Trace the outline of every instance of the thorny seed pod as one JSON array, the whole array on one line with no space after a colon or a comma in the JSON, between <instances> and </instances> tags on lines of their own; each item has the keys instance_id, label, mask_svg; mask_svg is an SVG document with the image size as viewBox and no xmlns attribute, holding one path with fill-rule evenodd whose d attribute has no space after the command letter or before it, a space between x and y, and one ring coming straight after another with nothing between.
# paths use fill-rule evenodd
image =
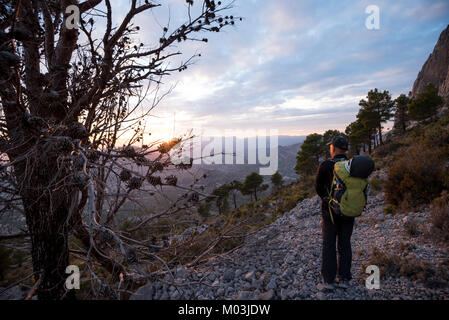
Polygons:
<instances>
[{"instance_id":1,"label":"thorny seed pod","mask_svg":"<svg viewBox=\"0 0 449 320\"><path fill-rule=\"evenodd\" d=\"M122 149L122 154L127 157L134 157L136 155L136 151L135 151L134 147L130 146L127 146Z\"/></svg>"},{"instance_id":2,"label":"thorny seed pod","mask_svg":"<svg viewBox=\"0 0 449 320\"><path fill-rule=\"evenodd\" d=\"M74 149L74 145L71 138L66 137L58 137L57 141L55 146L56 150L61 152L68 153L72 152Z\"/></svg>"},{"instance_id":3,"label":"thorny seed pod","mask_svg":"<svg viewBox=\"0 0 449 320\"><path fill-rule=\"evenodd\" d=\"M72 161L74 170L79 171L83 169L84 163L84 159L79 155L74 155Z\"/></svg>"},{"instance_id":4,"label":"thorny seed pod","mask_svg":"<svg viewBox=\"0 0 449 320\"><path fill-rule=\"evenodd\" d=\"M147 175L147 180L150 184L154 186L158 185L162 185L162 180L160 176L153 176L149 175L148 177Z\"/></svg>"},{"instance_id":5,"label":"thorny seed pod","mask_svg":"<svg viewBox=\"0 0 449 320\"><path fill-rule=\"evenodd\" d=\"M84 190L87 186L89 182L89 178L85 173L81 172L74 174L73 179L73 185L77 188L81 190Z\"/></svg>"},{"instance_id":6,"label":"thorny seed pod","mask_svg":"<svg viewBox=\"0 0 449 320\"><path fill-rule=\"evenodd\" d=\"M158 171L163 171L164 167L162 163L158 161L156 161L151 165L152 169L153 172Z\"/></svg>"},{"instance_id":7,"label":"thorny seed pod","mask_svg":"<svg viewBox=\"0 0 449 320\"><path fill-rule=\"evenodd\" d=\"M67 135L74 139L78 139L82 140L87 138L90 136L89 135L84 125L78 122L74 122L70 124L67 129L66 132Z\"/></svg>"},{"instance_id":8,"label":"thorny seed pod","mask_svg":"<svg viewBox=\"0 0 449 320\"><path fill-rule=\"evenodd\" d=\"M176 186L177 184L177 180L178 180L176 176L172 175L170 175L166 177L165 180L168 185Z\"/></svg>"},{"instance_id":9,"label":"thorny seed pod","mask_svg":"<svg viewBox=\"0 0 449 320\"><path fill-rule=\"evenodd\" d=\"M135 248L130 247L126 252L126 261L129 263L133 263L138 262L138 260L137 253Z\"/></svg>"},{"instance_id":10,"label":"thorny seed pod","mask_svg":"<svg viewBox=\"0 0 449 320\"><path fill-rule=\"evenodd\" d=\"M99 158L100 156L96 151L92 150L87 150L86 155L86 156L90 162L96 162Z\"/></svg>"},{"instance_id":11,"label":"thorny seed pod","mask_svg":"<svg viewBox=\"0 0 449 320\"><path fill-rule=\"evenodd\" d=\"M112 231L110 231L106 229L101 232L101 236L103 241L108 242L112 241L114 237L113 236L111 232Z\"/></svg>"},{"instance_id":12,"label":"thorny seed pod","mask_svg":"<svg viewBox=\"0 0 449 320\"><path fill-rule=\"evenodd\" d=\"M126 169L123 169L120 173L120 175L119 176L121 181L126 181L130 180L132 176L130 171Z\"/></svg>"},{"instance_id":13,"label":"thorny seed pod","mask_svg":"<svg viewBox=\"0 0 449 320\"><path fill-rule=\"evenodd\" d=\"M190 158L188 163L184 163L184 162L181 163L176 165L176 168L182 170L186 170L192 168L193 163L193 159L191 158Z\"/></svg>"},{"instance_id":14,"label":"thorny seed pod","mask_svg":"<svg viewBox=\"0 0 449 320\"><path fill-rule=\"evenodd\" d=\"M195 192L195 193L192 194L190 200L193 202L198 202L199 200L199 194Z\"/></svg>"},{"instance_id":15,"label":"thorny seed pod","mask_svg":"<svg viewBox=\"0 0 449 320\"><path fill-rule=\"evenodd\" d=\"M130 190L139 189L142 185L143 182L141 178L137 177L133 177L129 180L128 185L128 187Z\"/></svg>"},{"instance_id":16,"label":"thorny seed pod","mask_svg":"<svg viewBox=\"0 0 449 320\"><path fill-rule=\"evenodd\" d=\"M135 163L140 166L147 165L148 165L149 161L148 160L145 156L141 155L140 154L137 158L136 156Z\"/></svg>"}]
</instances>

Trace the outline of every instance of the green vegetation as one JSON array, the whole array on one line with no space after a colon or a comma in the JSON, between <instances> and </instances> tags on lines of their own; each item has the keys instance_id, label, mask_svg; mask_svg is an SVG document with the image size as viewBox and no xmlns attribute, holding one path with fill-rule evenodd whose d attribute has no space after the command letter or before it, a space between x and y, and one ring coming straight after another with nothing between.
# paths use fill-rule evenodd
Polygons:
<instances>
[{"instance_id":1,"label":"green vegetation","mask_svg":"<svg viewBox=\"0 0 449 320\"><path fill-rule=\"evenodd\" d=\"M377 248L372 248L369 260L365 264L365 268L369 265L377 265L380 269L380 274L382 278L389 277L407 277L415 281L420 282L429 287L439 287L446 286L449 279L449 275L446 267L439 265L432 265L423 261L418 260L415 256L408 255L406 258L398 255L387 253Z\"/></svg>"},{"instance_id":2,"label":"green vegetation","mask_svg":"<svg viewBox=\"0 0 449 320\"><path fill-rule=\"evenodd\" d=\"M393 115L394 101L391 100L391 94L387 91L380 92L376 87L375 89L368 92L367 96L367 100L362 99L359 104L361 107L359 114L362 124L370 130L372 134L377 134L374 138L375 146L378 138L379 144L383 145L382 132L383 127L382 125L392 118Z\"/></svg>"},{"instance_id":3,"label":"green vegetation","mask_svg":"<svg viewBox=\"0 0 449 320\"><path fill-rule=\"evenodd\" d=\"M326 144L330 141L337 136L345 136L345 134L336 130L327 130L323 135L315 133L308 135L302 145L298 153L297 159L297 163L295 168L295 172L300 175L301 179L308 177L315 174L321 159L324 158L329 157L329 148Z\"/></svg>"},{"instance_id":4,"label":"green vegetation","mask_svg":"<svg viewBox=\"0 0 449 320\"><path fill-rule=\"evenodd\" d=\"M416 237L422 234L421 233L421 232L418 225L416 221L412 220L408 221L404 224L404 226L405 230L407 235L411 237Z\"/></svg>"},{"instance_id":5,"label":"green vegetation","mask_svg":"<svg viewBox=\"0 0 449 320\"><path fill-rule=\"evenodd\" d=\"M0 245L0 280L3 280L6 271L10 265L11 264L11 260L10 255L11 257L12 250Z\"/></svg>"},{"instance_id":6,"label":"green vegetation","mask_svg":"<svg viewBox=\"0 0 449 320\"><path fill-rule=\"evenodd\" d=\"M396 213L397 207L395 205L391 205L391 204L384 207L383 211L385 215L393 215Z\"/></svg>"},{"instance_id":7,"label":"green vegetation","mask_svg":"<svg viewBox=\"0 0 449 320\"><path fill-rule=\"evenodd\" d=\"M365 152L367 148L371 154L373 146L383 145L383 141L382 134L383 124L392 118L395 103L391 100L391 96L388 91L381 92L376 88L368 92L366 100L362 99L359 104L360 109L357 115L357 120L348 125L345 131L348 136L351 154L360 154L361 150Z\"/></svg>"},{"instance_id":8,"label":"green vegetation","mask_svg":"<svg viewBox=\"0 0 449 320\"><path fill-rule=\"evenodd\" d=\"M430 231L430 234L433 239L447 243L449 240L449 194L446 189L445 191L443 191L441 196L433 200L431 211L431 217L432 227Z\"/></svg>"},{"instance_id":9,"label":"green vegetation","mask_svg":"<svg viewBox=\"0 0 449 320\"><path fill-rule=\"evenodd\" d=\"M252 200L258 201L258 193L267 190L269 186L267 184L263 184L263 177L257 173L253 172L245 178L245 180L242 186L241 185L241 190L242 194L246 195L250 195Z\"/></svg>"},{"instance_id":10,"label":"green vegetation","mask_svg":"<svg viewBox=\"0 0 449 320\"><path fill-rule=\"evenodd\" d=\"M424 91L415 98L417 99L412 100L408 107L410 119L418 121L423 122L430 118L432 118L436 115L438 106L442 105L444 101L438 94L438 88L430 83L426 85L426 86Z\"/></svg>"},{"instance_id":11,"label":"green vegetation","mask_svg":"<svg viewBox=\"0 0 449 320\"><path fill-rule=\"evenodd\" d=\"M406 95L402 94L397 98L395 100L395 105L396 109L395 118L394 132L397 134L404 134L410 121L409 119L408 112L408 107L410 103L410 100Z\"/></svg>"},{"instance_id":12,"label":"green vegetation","mask_svg":"<svg viewBox=\"0 0 449 320\"><path fill-rule=\"evenodd\" d=\"M376 177L374 177L370 179L370 184L371 190L376 191L382 191L382 188L383 182L380 178Z\"/></svg>"},{"instance_id":13,"label":"green vegetation","mask_svg":"<svg viewBox=\"0 0 449 320\"><path fill-rule=\"evenodd\" d=\"M442 191L448 189L449 172L447 166L447 155L449 151L449 128L440 126L439 122L433 122L422 127L417 127L397 138L401 140L402 146L397 151L390 154L390 159L388 165L388 177L384 187L386 192L387 201L391 204L395 205L405 210L413 208L420 205L427 205L434 199L440 195Z\"/></svg>"},{"instance_id":14,"label":"green vegetation","mask_svg":"<svg viewBox=\"0 0 449 320\"><path fill-rule=\"evenodd\" d=\"M283 185L283 179L281 175L280 175L278 171L277 171L272 175L271 180L271 182L273 186L273 192L275 193L279 192Z\"/></svg>"},{"instance_id":15,"label":"green vegetation","mask_svg":"<svg viewBox=\"0 0 449 320\"><path fill-rule=\"evenodd\" d=\"M229 207L229 203L228 199L230 191L230 187L227 185L223 185L213 190L212 195L211 197L210 197L206 200L208 203L214 200L215 200L216 207L218 208L219 214L221 214L228 211Z\"/></svg>"}]
</instances>

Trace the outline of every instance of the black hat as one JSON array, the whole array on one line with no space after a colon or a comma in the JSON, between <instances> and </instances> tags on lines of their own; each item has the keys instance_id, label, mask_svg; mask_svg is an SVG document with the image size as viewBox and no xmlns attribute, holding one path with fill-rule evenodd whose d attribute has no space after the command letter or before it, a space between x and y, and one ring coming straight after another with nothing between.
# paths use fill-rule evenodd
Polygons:
<instances>
[{"instance_id":1,"label":"black hat","mask_svg":"<svg viewBox=\"0 0 449 320\"><path fill-rule=\"evenodd\" d=\"M348 143L347 139L341 136L337 136L330 142L326 144L329 145L334 145L334 147L336 147L342 150L348 150Z\"/></svg>"}]
</instances>

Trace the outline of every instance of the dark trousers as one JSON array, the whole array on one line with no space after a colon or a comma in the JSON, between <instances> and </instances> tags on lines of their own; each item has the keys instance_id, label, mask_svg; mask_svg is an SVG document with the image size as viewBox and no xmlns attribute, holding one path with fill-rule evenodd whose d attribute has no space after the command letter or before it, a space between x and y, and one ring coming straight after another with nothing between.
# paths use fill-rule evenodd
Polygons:
<instances>
[{"instance_id":1,"label":"dark trousers","mask_svg":"<svg viewBox=\"0 0 449 320\"><path fill-rule=\"evenodd\" d=\"M323 244L322 249L322 274L323 278L326 283L334 283L338 271L340 279L350 280L352 278L351 274L352 252L350 239L352 234L354 223L354 218L343 216L337 216L333 213L334 223L331 220L329 210L326 208L322 208L322 222L321 220ZM338 264L336 251L338 247Z\"/></svg>"}]
</instances>

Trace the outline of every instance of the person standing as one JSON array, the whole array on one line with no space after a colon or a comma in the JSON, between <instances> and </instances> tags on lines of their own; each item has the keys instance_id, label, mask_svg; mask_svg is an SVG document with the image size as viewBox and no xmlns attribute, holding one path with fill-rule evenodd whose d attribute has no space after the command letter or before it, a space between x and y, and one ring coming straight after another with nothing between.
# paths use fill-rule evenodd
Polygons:
<instances>
[{"instance_id":1,"label":"person standing","mask_svg":"<svg viewBox=\"0 0 449 320\"><path fill-rule=\"evenodd\" d=\"M335 162L348 160L346 154L348 150L348 140L341 136L338 136L329 142L331 158L324 161L320 164L316 174L315 187L317 193L323 202L321 204L322 218L321 224L322 228L322 265L321 270L323 281L319 286L320 291L328 290L334 290L336 286L345 289L349 287L349 282L352 277L351 272L352 256L351 239L354 223L354 217L349 217L341 215L331 214L328 203L334 172L333 174ZM338 261L337 258L337 250L338 252ZM338 282L336 278L338 274Z\"/></svg>"}]
</instances>

